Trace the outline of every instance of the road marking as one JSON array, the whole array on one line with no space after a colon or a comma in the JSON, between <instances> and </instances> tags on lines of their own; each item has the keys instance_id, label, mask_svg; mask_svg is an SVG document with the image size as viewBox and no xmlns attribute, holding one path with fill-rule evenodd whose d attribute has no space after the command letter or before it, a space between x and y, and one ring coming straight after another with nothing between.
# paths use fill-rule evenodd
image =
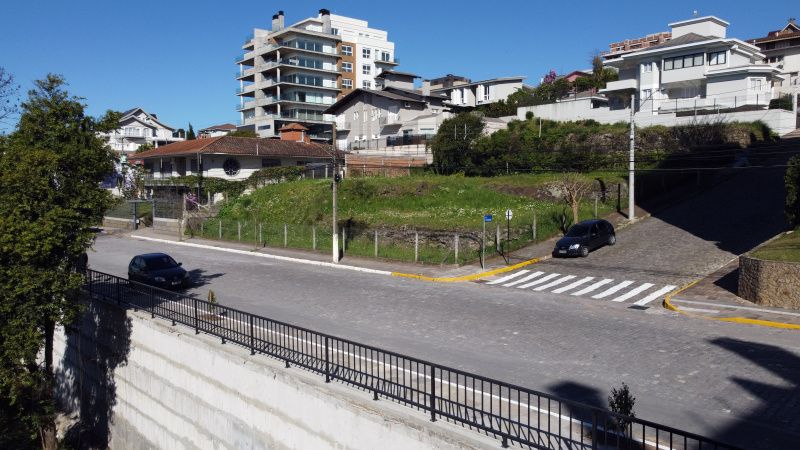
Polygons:
<instances>
[{"instance_id":1,"label":"road marking","mask_svg":"<svg viewBox=\"0 0 800 450\"><path fill-rule=\"evenodd\" d=\"M634 283L631 281L624 281L604 291L599 294L592 296L592 298L601 299L613 294L618 291Z\"/></svg>"},{"instance_id":2,"label":"road marking","mask_svg":"<svg viewBox=\"0 0 800 450\"><path fill-rule=\"evenodd\" d=\"M778 311L767 309L750 307L733 305L729 305L707 302L695 301L676 299L669 300L674 303L682 303L698 305L718 307L718 308L737 309L769 313L781 315L786 315L800 317L800 313L797 313L785 311ZM684 306L680 309L686 309Z\"/></svg>"},{"instance_id":3,"label":"road marking","mask_svg":"<svg viewBox=\"0 0 800 450\"><path fill-rule=\"evenodd\" d=\"M551 282L538 287L534 288L534 291L542 291L553 287L561 284L572 279L576 278L576 276L572 275L568 275L561 278Z\"/></svg>"},{"instance_id":4,"label":"road marking","mask_svg":"<svg viewBox=\"0 0 800 450\"><path fill-rule=\"evenodd\" d=\"M660 297L665 295L670 292L677 287L672 285L668 285L651 294L647 296L634 303L634 305L639 306L643 306Z\"/></svg>"},{"instance_id":5,"label":"road marking","mask_svg":"<svg viewBox=\"0 0 800 450\"><path fill-rule=\"evenodd\" d=\"M716 314L721 312L718 310L714 310L699 308L682 307L681 310L685 311L696 312L705 313Z\"/></svg>"},{"instance_id":6,"label":"road marking","mask_svg":"<svg viewBox=\"0 0 800 450\"><path fill-rule=\"evenodd\" d=\"M504 277L485 283L490 285L503 283L526 273L530 271L528 270L523 269L510 275L508 275Z\"/></svg>"},{"instance_id":7,"label":"road marking","mask_svg":"<svg viewBox=\"0 0 800 450\"><path fill-rule=\"evenodd\" d=\"M643 284L628 292L622 295L611 300L613 302L623 302L637 295L655 285L651 283L643 283Z\"/></svg>"},{"instance_id":8,"label":"road marking","mask_svg":"<svg viewBox=\"0 0 800 450\"><path fill-rule=\"evenodd\" d=\"M511 287L515 285L529 281L543 274L545 272L538 271L519 279L503 285L503 286L507 287Z\"/></svg>"},{"instance_id":9,"label":"road marking","mask_svg":"<svg viewBox=\"0 0 800 450\"><path fill-rule=\"evenodd\" d=\"M613 281L613 279L604 279L597 282L583 289L571 294L571 295L575 296L579 296L593 291Z\"/></svg>"},{"instance_id":10,"label":"road marking","mask_svg":"<svg viewBox=\"0 0 800 450\"><path fill-rule=\"evenodd\" d=\"M555 278L560 276L560 274L550 274L532 282L517 286L517 288L522 289L526 289L533 286L544 283Z\"/></svg>"},{"instance_id":11,"label":"road marking","mask_svg":"<svg viewBox=\"0 0 800 450\"><path fill-rule=\"evenodd\" d=\"M563 287L557 289L552 292L554 293L562 293L575 288L584 284L594 279L594 277L586 277L584 278L576 281Z\"/></svg>"}]
</instances>

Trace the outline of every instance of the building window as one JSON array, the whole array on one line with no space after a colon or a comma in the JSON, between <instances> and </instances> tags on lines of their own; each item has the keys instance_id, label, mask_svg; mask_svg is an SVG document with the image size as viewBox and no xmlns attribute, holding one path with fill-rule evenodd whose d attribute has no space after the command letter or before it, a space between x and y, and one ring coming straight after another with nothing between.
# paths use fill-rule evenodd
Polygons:
<instances>
[{"instance_id":1,"label":"building window","mask_svg":"<svg viewBox=\"0 0 800 450\"><path fill-rule=\"evenodd\" d=\"M483 99L486 101L490 100L490 86L488 85L484 85L483 88L484 93L483 95Z\"/></svg>"},{"instance_id":2,"label":"building window","mask_svg":"<svg viewBox=\"0 0 800 450\"><path fill-rule=\"evenodd\" d=\"M692 67L699 66L703 65L704 58L702 52L697 54L688 55L664 59L664 63L663 66L665 71Z\"/></svg>"},{"instance_id":3,"label":"building window","mask_svg":"<svg viewBox=\"0 0 800 450\"><path fill-rule=\"evenodd\" d=\"M362 83L362 88L365 89L371 89L371 82L368 80L363 80Z\"/></svg>"},{"instance_id":4,"label":"building window","mask_svg":"<svg viewBox=\"0 0 800 450\"><path fill-rule=\"evenodd\" d=\"M753 78L755 79L751 79L751 90L757 91L761 91L762 89L763 83L763 79L761 78Z\"/></svg>"},{"instance_id":5,"label":"building window","mask_svg":"<svg viewBox=\"0 0 800 450\"><path fill-rule=\"evenodd\" d=\"M226 175L231 176L235 176L239 173L241 168L238 160L234 158L229 158L224 161L223 165L223 169Z\"/></svg>"},{"instance_id":6,"label":"building window","mask_svg":"<svg viewBox=\"0 0 800 450\"><path fill-rule=\"evenodd\" d=\"M371 49L369 48L363 48L362 51L362 57L366 59L371 59Z\"/></svg>"},{"instance_id":7,"label":"building window","mask_svg":"<svg viewBox=\"0 0 800 450\"><path fill-rule=\"evenodd\" d=\"M362 74L368 75L371 74L371 65L369 64L363 64L362 67Z\"/></svg>"},{"instance_id":8,"label":"building window","mask_svg":"<svg viewBox=\"0 0 800 450\"><path fill-rule=\"evenodd\" d=\"M347 89L352 89L352 86L353 80L349 79L342 79L342 88Z\"/></svg>"},{"instance_id":9,"label":"building window","mask_svg":"<svg viewBox=\"0 0 800 450\"><path fill-rule=\"evenodd\" d=\"M354 111L353 114L353 119L354 121L358 121L359 117L359 113L358 111Z\"/></svg>"},{"instance_id":10,"label":"building window","mask_svg":"<svg viewBox=\"0 0 800 450\"><path fill-rule=\"evenodd\" d=\"M277 167L281 165L281 163L279 159L274 159L262 158L261 163L262 168L273 167Z\"/></svg>"},{"instance_id":11,"label":"building window","mask_svg":"<svg viewBox=\"0 0 800 450\"><path fill-rule=\"evenodd\" d=\"M351 73L353 72L353 68L352 63L348 62L342 62L341 65L342 71L345 72Z\"/></svg>"},{"instance_id":12,"label":"building window","mask_svg":"<svg viewBox=\"0 0 800 450\"><path fill-rule=\"evenodd\" d=\"M391 61L391 56L389 52L382 52L381 59L382 61L389 62Z\"/></svg>"},{"instance_id":13,"label":"building window","mask_svg":"<svg viewBox=\"0 0 800 450\"><path fill-rule=\"evenodd\" d=\"M341 47L341 51L342 55L347 56L352 56L353 52L353 50L352 46L348 45L342 45Z\"/></svg>"},{"instance_id":14,"label":"building window","mask_svg":"<svg viewBox=\"0 0 800 450\"><path fill-rule=\"evenodd\" d=\"M708 61L709 65L721 65L726 63L726 51L719 52L708 53Z\"/></svg>"},{"instance_id":15,"label":"building window","mask_svg":"<svg viewBox=\"0 0 800 450\"><path fill-rule=\"evenodd\" d=\"M651 89L643 89L641 92L640 100L644 102L650 100L651 95L652 93Z\"/></svg>"},{"instance_id":16,"label":"building window","mask_svg":"<svg viewBox=\"0 0 800 450\"><path fill-rule=\"evenodd\" d=\"M641 72L644 73L652 72L652 62L648 62L646 63L642 63L641 66Z\"/></svg>"},{"instance_id":17,"label":"building window","mask_svg":"<svg viewBox=\"0 0 800 450\"><path fill-rule=\"evenodd\" d=\"M339 35L340 33L338 28L331 28L331 34L335 35Z\"/></svg>"}]
</instances>

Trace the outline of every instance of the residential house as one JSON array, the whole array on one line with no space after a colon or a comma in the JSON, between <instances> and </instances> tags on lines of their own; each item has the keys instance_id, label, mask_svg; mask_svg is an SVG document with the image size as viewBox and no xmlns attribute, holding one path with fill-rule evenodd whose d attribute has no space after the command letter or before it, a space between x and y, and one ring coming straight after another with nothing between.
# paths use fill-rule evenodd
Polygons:
<instances>
[{"instance_id":1,"label":"residential house","mask_svg":"<svg viewBox=\"0 0 800 450\"><path fill-rule=\"evenodd\" d=\"M522 88L525 77L512 77L496 78L474 82L467 80L466 82L457 80L450 76L441 78L447 80L448 86L441 86L423 81L423 91L430 90L431 94L445 95L448 99L447 104L456 107L474 107L507 99L509 95Z\"/></svg>"},{"instance_id":2,"label":"residential house","mask_svg":"<svg viewBox=\"0 0 800 450\"><path fill-rule=\"evenodd\" d=\"M280 166L307 166L313 164L329 164L333 157L333 148L329 145L310 142L306 134L307 129L299 124L291 124L282 128L280 139L253 138L225 136L212 137L175 143L137 154L136 159L142 161L147 174L154 180L189 175L199 175L202 171L202 176L234 180L246 179L254 172L262 168ZM343 153L337 152L338 159L343 159Z\"/></svg>"},{"instance_id":3,"label":"residential house","mask_svg":"<svg viewBox=\"0 0 800 450\"><path fill-rule=\"evenodd\" d=\"M782 29L769 32L765 37L749 40L751 44L756 45L764 55L763 62L779 69L785 78L779 90L785 92L800 93L800 27L794 18L790 18L788 22Z\"/></svg>"},{"instance_id":4,"label":"residential house","mask_svg":"<svg viewBox=\"0 0 800 450\"><path fill-rule=\"evenodd\" d=\"M147 112L140 107L136 107L123 112L119 122L119 127L111 132L100 134L107 139L111 148L120 155L126 158L137 151L141 145L146 144L158 147L174 142L183 141L182 137L173 136L175 129L165 124L159 120L156 114Z\"/></svg>"},{"instance_id":5,"label":"residential house","mask_svg":"<svg viewBox=\"0 0 800 450\"><path fill-rule=\"evenodd\" d=\"M202 129L198 131L198 137L201 138L214 137L226 135L231 132L236 131L237 128L235 124L225 123L226 124L215 125Z\"/></svg>"},{"instance_id":6,"label":"residential house","mask_svg":"<svg viewBox=\"0 0 800 450\"><path fill-rule=\"evenodd\" d=\"M670 40L672 36L672 32L658 32L660 33L651 34L644 37L632 39L627 39L622 41L609 44L609 51L602 53L601 56L605 59L613 59L626 54L637 51L644 50L651 47L662 44Z\"/></svg>"},{"instance_id":7,"label":"residential house","mask_svg":"<svg viewBox=\"0 0 800 450\"><path fill-rule=\"evenodd\" d=\"M271 30L256 29L242 47L245 53L236 59L239 69L236 75L240 85L237 91L240 101L237 107L241 114L240 127L253 130L261 137L277 137L281 127L291 122L298 122L306 126L311 139L326 141L330 139L332 118L322 112L339 98L356 88L362 87L371 88L374 84L374 77L385 69L393 68L397 63L394 57L394 44L388 40L386 31L369 28L366 21L331 14L327 9L321 9L317 17L308 18L286 27L283 12L273 15Z\"/></svg>"}]
</instances>

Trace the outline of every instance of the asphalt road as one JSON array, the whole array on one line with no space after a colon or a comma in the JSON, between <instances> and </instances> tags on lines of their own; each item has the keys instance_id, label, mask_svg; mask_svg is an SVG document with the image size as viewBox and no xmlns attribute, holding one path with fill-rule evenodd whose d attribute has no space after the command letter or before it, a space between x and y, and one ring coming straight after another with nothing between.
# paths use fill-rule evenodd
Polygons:
<instances>
[{"instance_id":1,"label":"asphalt road","mask_svg":"<svg viewBox=\"0 0 800 450\"><path fill-rule=\"evenodd\" d=\"M440 284L269 260L263 258L140 241L122 236L99 236L89 260L92 269L124 276L132 254L165 250L191 270L198 285L187 293L205 298L211 288L223 304L401 353L604 407L609 389L625 381L636 397L637 416L752 448L795 448L800 439L800 336L798 332L690 319L654 307L644 311L609 307L594 300L542 292L502 289L475 283Z\"/></svg>"}]
</instances>

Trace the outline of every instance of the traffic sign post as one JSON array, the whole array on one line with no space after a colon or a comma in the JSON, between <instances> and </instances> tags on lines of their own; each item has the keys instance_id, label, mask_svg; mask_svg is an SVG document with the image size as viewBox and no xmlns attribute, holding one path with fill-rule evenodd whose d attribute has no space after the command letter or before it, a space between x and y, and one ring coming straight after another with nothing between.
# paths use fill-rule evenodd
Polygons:
<instances>
[{"instance_id":1,"label":"traffic sign post","mask_svg":"<svg viewBox=\"0 0 800 450\"><path fill-rule=\"evenodd\" d=\"M480 260L482 269L484 268L485 262L485 242L486 222L492 222L493 218L492 214L485 214L483 222L483 232L481 244L481 256Z\"/></svg>"},{"instance_id":2,"label":"traffic sign post","mask_svg":"<svg viewBox=\"0 0 800 450\"><path fill-rule=\"evenodd\" d=\"M506 241L505 245L503 249L505 254L507 259L510 253L508 250L508 245L511 241L511 218L514 217L514 212L507 208L506 213Z\"/></svg>"}]
</instances>

